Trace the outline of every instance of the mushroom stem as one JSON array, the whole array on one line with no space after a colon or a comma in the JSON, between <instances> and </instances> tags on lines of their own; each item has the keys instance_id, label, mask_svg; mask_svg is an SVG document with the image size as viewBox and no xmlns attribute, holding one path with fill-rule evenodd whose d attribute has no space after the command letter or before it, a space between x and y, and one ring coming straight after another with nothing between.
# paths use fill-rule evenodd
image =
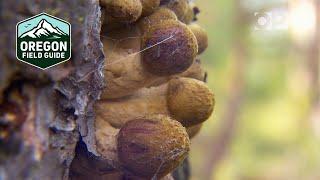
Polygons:
<instances>
[{"instance_id":1,"label":"mushroom stem","mask_svg":"<svg viewBox=\"0 0 320 180\"><path fill-rule=\"evenodd\" d=\"M152 114L163 114L168 115L180 122L186 127L187 127L201 123L209 118L213 110L214 103L213 94L203 82L189 78L173 78L169 82L158 87L144 88L140 90L132 96L113 100L102 100L97 103L95 107L97 113L113 126L120 127L125 123L134 118Z\"/></svg>"},{"instance_id":2,"label":"mushroom stem","mask_svg":"<svg viewBox=\"0 0 320 180\"><path fill-rule=\"evenodd\" d=\"M204 83L205 79L205 75L206 73L204 69L202 68L200 59L196 59L192 66L186 71L178 75L174 76L175 77L184 77L191 78L201 81L203 81Z\"/></svg>"},{"instance_id":3,"label":"mushroom stem","mask_svg":"<svg viewBox=\"0 0 320 180\"><path fill-rule=\"evenodd\" d=\"M169 81L170 79L179 77L183 77L192 78L201 81L205 82L206 74L205 70L201 67L201 63L200 59L196 59L195 61L189 69L184 72L180 74L167 77L158 78L157 80L153 82L153 84L148 87L151 87L160 86L160 85L165 83Z\"/></svg>"},{"instance_id":4,"label":"mushroom stem","mask_svg":"<svg viewBox=\"0 0 320 180\"><path fill-rule=\"evenodd\" d=\"M97 116L96 119L95 124L96 130L95 132L97 149L103 159L107 160L109 164L110 164L114 167L118 167L120 166L118 158L117 149L117 134L119 133L119 129L117 129L111 126L108 122L104 121L102 121L100 116Z\"/></svg>"},{"instance_id":5,"label":"mushroom stem","mask_svg":"<svg viewBox=\"0 0 320 180\"><path fill-rule=\"evenodd\" d=\"M105 121L110 123L113 126L118 128L122 127L125 123L134 118L144 116L150 114L169 114L167 103L167 91L169 85L165 84L159 87L144 88L140 90L131 96L113 100L101 100L96 103L95 107L96 113L100 115Z\"/></svg>"},{"instance_id":6,"label":"mushroom stem","mask_svg":"<svg viewBox=\"0 0 320 180\"><path fill-rule=\"evenodd\" d=\"M203 125L204 124L197 124L199 125L192 126L187 128L187 132L189 136L190 139L194 138L200 131Z\"/></svg>"},{"instance_id":7,"label":"mushroom stem","mask_svg":"<svg viewBox=\"0 0 320 180\"><path fill-rule=\"evenodd\" d=\"M132 28L134 29L125 30L117 33L111 34L110 38L105 38L103 42L104 46L104 51L106 56L105 63L105 79L108 84L104 90L102 95L102 99L110 99L122 97L128 95L137 90L145 85L150 84L158 77L150 73L145 70L140 59L141 59L140 46L141 48L140 33L138 28ZM126 34L128 36L123 38L122 34Z\"/></svg>"}]
</instances>

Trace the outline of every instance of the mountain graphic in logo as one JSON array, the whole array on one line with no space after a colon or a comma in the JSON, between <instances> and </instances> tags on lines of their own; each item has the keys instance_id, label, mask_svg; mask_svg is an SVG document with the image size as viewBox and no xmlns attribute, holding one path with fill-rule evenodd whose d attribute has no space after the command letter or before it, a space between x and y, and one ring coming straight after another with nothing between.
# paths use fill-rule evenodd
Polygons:
<instances>
[{"instance_id":1,"label":"mountain graphic in logo","mask_svg":"<svg viewBox=\"0 0 320 180\"><path fill-rule=\"evenodd\" d=\"M19 37L21 39L57 39L69 37L69 36L57 27L52 27L54 26L44 19L42 19L37 25L37 26L30 30L31 31L26 32Z\"/></svg>"},{"instance_id":2,"label":"mountain graphic in logo","mask_svg":"<svg viewBox=\"0 0 320 180\"><path fill-rule=\"evenodd\" d=\"M71 59L72 48L71 47L71 24L64 20L44 12L39 14L21 21L17 23L16 30L16 55L17 59L23 62L44 70L51 67Z\"/></svg>"}]
</instances>

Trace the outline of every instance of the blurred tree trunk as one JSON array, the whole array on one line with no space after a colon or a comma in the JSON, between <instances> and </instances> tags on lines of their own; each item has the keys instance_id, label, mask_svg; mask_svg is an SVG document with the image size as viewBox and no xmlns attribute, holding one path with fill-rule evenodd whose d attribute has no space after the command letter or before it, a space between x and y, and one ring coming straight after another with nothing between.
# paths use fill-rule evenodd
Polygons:
<instances>
[{"instance_id":1,"label":"blurred tree trunk","mask_svg":"<svg viewBox=\"0 0 320 180\"><path fill-rule=\"evenodd\" d=\"M320 2L315 0L314 5L315 3L316 19L315 32L313 37L308 47L307 54L308 71L310 79L310 99L311 107L312 107L316 106L319 102L320 98L320 94L319 77L320 76L319 69L319 63L320 33Z\"/></svg>"},{"instance_id":2,"label":"blurred tree trunk","mask_svg":"<svg viewBox=\"0 0 320 180\"><path fill-rule=\"evenodd\" d=\"M247 56L247 51L245 41L246 36L247 32L247 23L248 19L249 19L241 6L241 1L235 1L234 22L234 50L233 48L234 68L233 66L234 71L232 76L232 80L230 81L229 92L228 91L229 96L226 107L224 109L224 113L221 119L222 124L220 128L218 134L214 140L211 146L212 152L209 157L207 161L205 173L205 177L209 177L213 176L216 170L218 165L225 157L227 153L233 138L236 128L237 122L239 118L241 107L243 103L244 93L245 79L245 67Z\"/></svg>"},{"instance_id":3,"label":"blurred tree trunk","mask_svg":"<svg viewBox=\"0 0 320 180\"><path fill-rule=\"evenodd\" d=\"M320 3L319 1L315 1L316 20L315 31L314 36L309 44L306 55L307 59L307 71L309 74L310 83L309 90L309 96L310 110L309 117L310 115L311 124L314 130L315 134L319 136L320 134L319 130L320 130L319 124L320 114L320 75L319 68L320 64L319 60L320 42Z\"/></svg>"}]
</instances>

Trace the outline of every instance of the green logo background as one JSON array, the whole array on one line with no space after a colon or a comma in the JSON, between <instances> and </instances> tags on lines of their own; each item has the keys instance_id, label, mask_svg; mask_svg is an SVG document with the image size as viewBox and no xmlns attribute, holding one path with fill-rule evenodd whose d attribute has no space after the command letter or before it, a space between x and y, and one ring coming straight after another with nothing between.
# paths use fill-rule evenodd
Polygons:
<instances>
[{"instance_id":1,"label":"green logo background","mask_svg":"<svg viewBox=\"0 0 320 180\"><path fill-rule=\"evenodd\" d=\"M45 13L40 13L42 14L37 15L25 20L20 22L17 24L16 41L16 55L19 60L42 69L46 69L55 65L59 64L68 60L71 58L71 26L68 22L58 18ZM30 58L24 57L21 55L25 52L38 54L36 53L54 53L57 51L21 51L20 46L22 41L29 42L31 41L35 43L39 41L44 42L67 42L67 51L61 51L65 53L65 58Z\"/></svg>"}]
</instances>

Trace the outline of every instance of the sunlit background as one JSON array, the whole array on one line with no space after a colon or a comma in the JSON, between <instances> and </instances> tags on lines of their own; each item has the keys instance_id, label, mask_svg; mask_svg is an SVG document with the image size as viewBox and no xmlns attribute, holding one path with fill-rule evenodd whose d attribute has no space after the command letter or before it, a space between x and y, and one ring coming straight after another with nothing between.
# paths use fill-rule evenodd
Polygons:
<instances>
[{"instance_id":1,"label":"sunlit background","mask_svg":"<svg viewBox=\"0 0 320 180\"><path fill-rule=\"evenodd\" d=\"M209 74L208 84L214 90L216 98L216 105L215 112L209 121L205 123L201 133L192 142L191 154L192 174L192 180L199 180L211 179L224 180L320 180L320 113L319 90L320 7L320 2L308 0L270 0L266 1L258 0L197 0L196 3L201 10L198 23L207 30L211 45L201 57L202 62Z\"/></svg>"}]
</instances>

